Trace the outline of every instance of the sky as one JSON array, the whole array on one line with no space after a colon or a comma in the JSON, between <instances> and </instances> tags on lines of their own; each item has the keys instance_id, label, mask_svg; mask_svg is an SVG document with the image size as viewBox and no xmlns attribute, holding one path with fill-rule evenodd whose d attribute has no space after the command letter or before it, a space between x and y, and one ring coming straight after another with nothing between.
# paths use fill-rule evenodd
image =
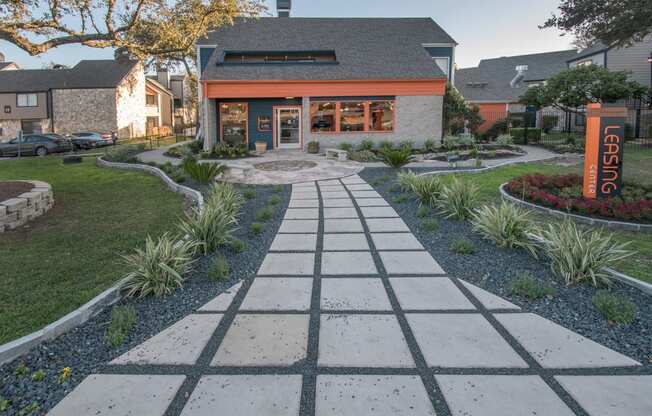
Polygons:
<instances>
[{"instance_id":1,"label":"sky","mask_svg":"<svg viewBox=\"0 0 652 416\"><path fill-rule=\"evenodd\" d=\"M572 36L563 36L555 29L542 30L538 28L558 7L560 0L374 0L292 0L292 16L301 17L431 17L457 41L456 62L460 68L476 66L481 59L568 49L572 48ZM52 62L71 66L83 59L111 59L114 55L112 49L97 49L74 45L61 46L37 57L31 57L25 52L5 41L0 41L0 51L6 56L6 60L17 62L20 67L37 69ZM267 0L269 12L275 12L275 0Z\"/></svg>"}]
</instances>

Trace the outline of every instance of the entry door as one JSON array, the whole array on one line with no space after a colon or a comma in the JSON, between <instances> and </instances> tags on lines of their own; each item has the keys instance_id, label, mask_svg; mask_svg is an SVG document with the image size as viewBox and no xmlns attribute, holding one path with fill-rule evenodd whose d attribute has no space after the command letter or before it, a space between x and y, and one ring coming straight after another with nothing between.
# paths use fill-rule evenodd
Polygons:
<instances>
[{"instance_id":1,"label":"entry door","mask_svg":"<svg viewBox=\"0 0 652 416\"><path fill-rule=\"evenodd\" d=\"M276 113L276 141L279 149L294 149L301 148L301 112L299 107L278 107L275 109Z\"/></svg>"}]
</instances>

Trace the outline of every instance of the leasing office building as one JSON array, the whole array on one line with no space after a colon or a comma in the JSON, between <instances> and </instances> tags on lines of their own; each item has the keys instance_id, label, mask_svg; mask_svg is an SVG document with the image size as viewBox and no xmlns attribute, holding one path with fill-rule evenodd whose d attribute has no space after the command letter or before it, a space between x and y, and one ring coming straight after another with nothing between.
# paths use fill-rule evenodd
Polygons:
<instances>
[{"instance_id":1,"label":"leasing office building","mask_svg":"<svg viewBox=\"0 0 652 416\"><path fill-rule=\"evenodd\" d=\"M317 140L324 147L333 147L343 142L356 143L364 139L377 141L441 139L443 98L446 83L453 75L455 41L430 18L376 19L372 18L289 18L289 2L278 1L279 18L239 19L233 25L220 28L198 42L198 67L201 73L200 86L203 137L207 149L221 142L236 144L243 143L254 149L255 141L266 141L268 149L302 148L310 141Z\"/></svg>"}]
</instances>

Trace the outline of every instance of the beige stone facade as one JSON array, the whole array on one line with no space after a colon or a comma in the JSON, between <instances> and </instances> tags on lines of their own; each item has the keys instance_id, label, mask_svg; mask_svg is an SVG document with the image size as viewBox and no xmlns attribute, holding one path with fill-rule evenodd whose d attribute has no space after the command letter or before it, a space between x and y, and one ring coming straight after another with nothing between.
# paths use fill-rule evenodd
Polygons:
<instances>
[{"instance_id":1,"label":"beige stone facade","mask_svg":"<svg viewBox=\"0 0 652 416\"><path fill-rule=\"evenodd\" d=\"M116 116L115 89L62 89L52 91L53 115L54 121L53 125L55 133L72 133L82 131L93 131L108 132L117 130Z\"/></svg>"},{"instance_id":2,"label":"beige stone facade","mask_svg":"<svg viewBox=\"0 0 652 416\"><path fill-rule=\"evenodd\" d=\"M145 97L145 75L141 63L135 67L133 71L125 77L115 90L116 116L117 131L120 138L144 136L146 132Z\"/></svg>"}]
</instances>

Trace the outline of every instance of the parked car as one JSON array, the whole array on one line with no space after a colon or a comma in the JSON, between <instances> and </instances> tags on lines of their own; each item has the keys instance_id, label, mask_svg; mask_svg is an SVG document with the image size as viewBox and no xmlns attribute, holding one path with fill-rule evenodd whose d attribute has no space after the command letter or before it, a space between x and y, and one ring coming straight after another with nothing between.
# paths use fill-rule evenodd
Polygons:
<instances>
[{"instance_id":1,"label":"parked car","mask_svg":"<svg viewBox=\"0 0 652 416\"><path fill-rule=\"evenodd\" d=\"M46 156L47 154L65 152L71 151L73 147L71 141L62 136L53 134L27 134L22 137L22 142L15 138L5 143L0 143L0 156L17 156L20 148L20 155L29 155Z\"/></svg>"},{"instance_id":2,"label":"parked car","mask_svg":"<svg viewBox=\"0 0 652 416\"><path fill-rule=\"evenodd\" d=\"M71 134L71 137L76 149L88 149L105 146L108 146L116 143L117 139L116 135L112 133L88 132L79 132Z\"/></svg>"}]
</instances>

